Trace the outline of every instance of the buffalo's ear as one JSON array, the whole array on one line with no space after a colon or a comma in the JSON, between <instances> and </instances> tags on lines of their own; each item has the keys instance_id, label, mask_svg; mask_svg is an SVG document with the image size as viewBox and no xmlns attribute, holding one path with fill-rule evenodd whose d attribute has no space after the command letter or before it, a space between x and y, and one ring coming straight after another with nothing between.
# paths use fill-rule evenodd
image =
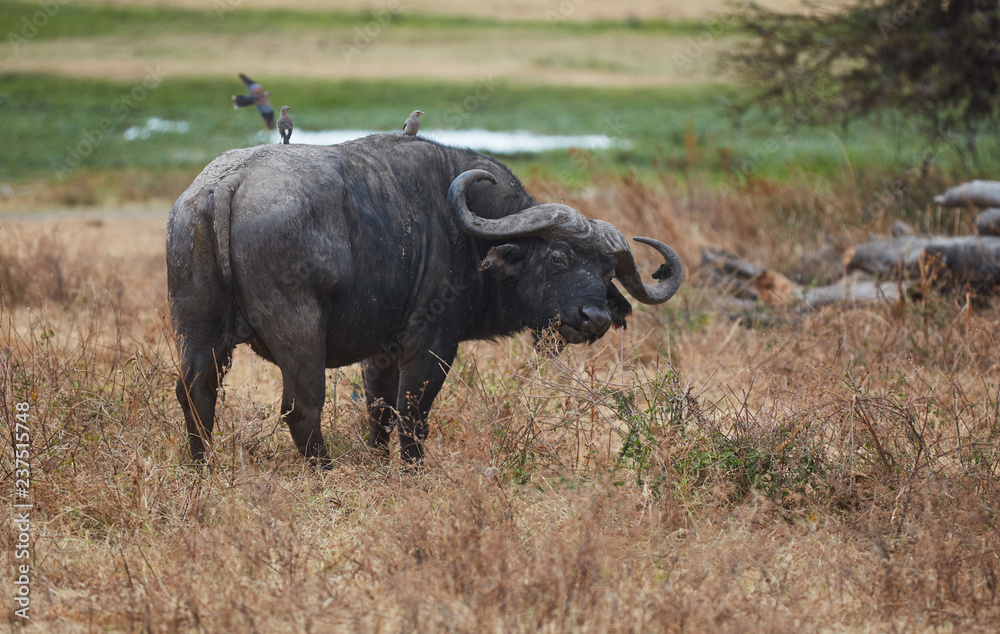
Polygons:
<instances>
[{"instance_id":1,"label":"buffalo's ear","mask_svg":"<svg viewBox=\"0 0 1000 634\"><path fill-rule=\"evenodd\" d=\"M613 282L608 282L607 287L607 301L612 321L614 327L623 329L627 327L626 318L631 314L632 310L630 302L622 295Z\"/></svg>"},{"instance_id":2,"label":"buffalo's ear","mask_svg":"<svg viewBox=\"0 0 1000 634\"><path fill-rule=\"evenodd\" d=\"M490 249L487 255L482 261L480 265L480 270L485 271L496 271L501 272L507 276L512 277L520 273L526 254L526 250L523 246L514 244L504 244Z\"/></svg>"}]
</instances>

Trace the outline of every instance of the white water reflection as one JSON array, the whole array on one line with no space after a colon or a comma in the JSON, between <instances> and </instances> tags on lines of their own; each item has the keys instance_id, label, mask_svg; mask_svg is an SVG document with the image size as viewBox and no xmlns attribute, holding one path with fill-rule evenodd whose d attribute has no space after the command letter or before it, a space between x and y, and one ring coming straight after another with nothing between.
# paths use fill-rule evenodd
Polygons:
<instances>
[{"instance_id":1,"label":"white water reflection","mask_svg":"<svg viewBox=\"0 0 1000 634\"><path fill-rule=\"evenodd\" d=\"M522 130L510 131L493 131L482 129L451 130L445 129L428 129L420 131L420 136L450 146L463 147L500 154L534 153L571 148L594 150L604 150L614 148L628 148L632 145L629 141L596 134L586 135L545 135ZM401 132L383 132L355 129L313 131L296 128L292 136L293 143L316 145L331 145L379 133L388 134L401 134ZM147 120L145 125L129 127L124 133L125 140L149 139L154 133L187 133L190 125L185 121L173 121L153 117ZM277 143L280 138L276 132L264 130L253 136L257 143Z\"/></svg>"},{"instance_id":2,"label":"white water reflection","mask_svg":"<svg viewBox=\"0 0 1000 634\"><path fill-rule=\"evenodd\" d=\"M491 131L483 129L451 130L426 129L420 131L419 136L450 146L463 147L500 154L531 153L571 148L595 150L630 147L630 142L602 135L545 135L524 131ZM316 145L331 145L378 133L374 131L354 129L313 131L295 128L292 135L292 142ZM263 143L279 141L277 133L263 131L256 136L256 140Z\"/></svg>"},{"instance_id":3,"label":"white water reflection","mask_svg":"<svg viewBox=\"0 0 1000 634\"><path fill-rule=\"evenodd\" d=\"M173 121L155 117L147 119L146 123L142 126L133 126L124 131L124 139L127 141L138 139L149 139L154 132L185 133L189 130L189 124L185 121Z\"/></svg>"}]
</instances>

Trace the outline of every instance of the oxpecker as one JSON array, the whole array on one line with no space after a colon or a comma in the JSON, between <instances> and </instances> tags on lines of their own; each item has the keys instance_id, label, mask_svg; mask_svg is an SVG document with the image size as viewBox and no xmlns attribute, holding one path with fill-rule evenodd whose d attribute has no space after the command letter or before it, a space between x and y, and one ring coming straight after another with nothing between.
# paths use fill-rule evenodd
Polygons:
<instances>
[{"instance_id":1,"label":"oxpecker","mask_svg":"<svg viewBox=\"0 0 1000 634\"><path fill-rule=\"evenodd\" d=\"M414 110L404 123L403 130L404 134L412 136L416 135L418 133L420 124L419 116L425 113L419 110Z\"/></svg>"},{"instance_id":2,"label":"oxpecker","mask_svg":"<svg viewBox=\"0 0 1000 634\"><path fill-rule=\"evenodd\" d=\"M281 137L281 143L285 144L289 144L293 128L292 120L288 114L290 107L288 106L281 106L281 114L277 121L277 129Z\"/></svg>"}]
</instances>

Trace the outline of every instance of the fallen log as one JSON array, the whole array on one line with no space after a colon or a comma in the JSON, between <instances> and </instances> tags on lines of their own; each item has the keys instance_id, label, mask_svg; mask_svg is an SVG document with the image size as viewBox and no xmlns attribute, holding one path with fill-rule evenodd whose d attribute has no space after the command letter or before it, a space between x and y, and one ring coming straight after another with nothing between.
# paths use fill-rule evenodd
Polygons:
<instances>
[{"instance_id":1,"label":"fallen log","mask_svg":"<svg viewBox=\"0 0 1000 634\"><path fill-rule=\"evenodd\" d=\"M869 242L856 246L846 262L847 271L861 271L881 277L901 275L912 278L920 276L922 267L937 261L947 275L940 280L952 284L972 284L979 287L991 287L1000 282L1000 237L988 235L984 236L934 237L929 238L909 237Z\"/></svg>"},{"instance_id":2,"label":"fallen log","mask_svg":"<svg viewBox=\"0 0 1000 634\"><path fill-rule=\"evenodd\" d=\"M837 282L828 286L805 288L802 292L803 300L812 307L816 307L841 302L857 302L861 303L883 301L894 302L900 299L906 287L895 283L879 282L866 277L861 272L854 272L842 278Z\"/></svg>"},{"instance_id":3,"label":"fallen log","mask_svg":"<svg viewBox=\"0 0 1000 634\"><path fill-rule=\"evenodd\" d=\"M862 272L858 271L844 277L830 285L814 287L797 285L786 277L772 270L765 270L754 280L753 285L758 291L761 301L767 305L798 305L802 307L815 308L835 303L850 302L864 303L882 301L895 302L900 298L902 289L899 284L888 282L879 282L866 277Z\"/></svg>"},{"instance_id":4,"label":"fallen log","mask_svg":"<svg viewBox=\"0 0 1000 634\"><path fill-rule=\"evenodd\" d=\"M915 265L924 254L924 249L929 243L931 239L914 236L905 236L886 240L874 240L855 246L845 254L845 264L847 271L861 271L877 276L884 277L894 275L910 266Z\"/></svg>"},{"instance_id":5,"label":"fallen log","mask_svg":"<svg viewBox=\"0 0 1000 634\"><path fill-rule=\"evenodd\" d=\"M982 236L988 235L993 236L1000 236L1000 208L990 208L981 212L978 217L976 226L978 234Z\"/></svg>"},{"instance_id":6,"label":"fallen log","mask_svg":"<svg viewBox=\"0 0 1000 634\"><path fill-rule=\"evenodd\" d=\"M737 256L723 249L710 247L702 249L702 257L700 265L716 271L721 275L734 278L740 281L746 282L758 276L764 269L761 267L741 259Z\"/></svg>"},{"instance_id":7,"label":"fallen log","mask_svg":"<svg viewBox=\"0 0 1000 634\"><path fill-rule=\"evenodd\" d=\"M708 247L703 249L700 267L715 283L730 287L727 292L742 299L756 300L758 296L756 291L752 286L752 281L763 272L763 268L743 260L734 254L719 248Z\"/></svg>"},{"instance_id":8,"label":"fallen log","mask_svg":"<svg viewBox=\"0 0 1000 634\"><path fill-rule=\"evenodd\" d=\"M1000 181L989 181L975 180L947 189L945 193L934 197L934 202L943 207L962 207L973 206L981 208L1000 207Z\"/></svg>"},{"instance_id":9,"label":"fallen log","mask_svg":"<svg viewBox=\"0 0 1000 634\"><path fill-rule=\"evenodd\" d=\"M897 219L894 222L891 228L891 234L893 238L898 238L915 235L917 233L912 226L904 221Z\"/></svg>"},{"instance_id":10,"label":"fallen log","mask_svg":"<svg viewBox=\"0 0 1000 634\"><path fill-rule=\"evenodd\" d=\"M713 281L727 287L728 293L735 296L731 302L738 307L753 306L757 300L768 306L796 306L802 308L815 308L839 302L897 301L900 296L900 285L892 282L879 282L866 277L860 272L844 277L832 284L825 286L802 286L776 271L753 264L721 249L709 248L703 250L701 266Z\"/></svg>"}]
</instances>

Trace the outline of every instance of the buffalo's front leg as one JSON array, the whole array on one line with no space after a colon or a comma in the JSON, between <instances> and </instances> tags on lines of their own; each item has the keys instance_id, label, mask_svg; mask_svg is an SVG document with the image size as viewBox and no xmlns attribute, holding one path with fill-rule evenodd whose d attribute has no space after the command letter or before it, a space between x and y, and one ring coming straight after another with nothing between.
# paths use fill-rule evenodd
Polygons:
<instances>
[{"instance_id":1,"label":"buffalo's front leg","mask_svg":"<svg viewBox=\"0 0 1000 634\"><path fill-rule=\"evenodd\" d=\"M321 414L325 399L325 352L322 339L311 340L289 336L284 340L267 341L268 348L273 351L278 350L274 358L282 373L282 391L281 414L288 427L297 448L305 458L323 466L329 466L329 456L321 431ZM310 323L299 327L289 327L289 333L322 332L320 328Z\"/></svg>"},{"instance_id":2,"label":"buffalo's front leg","mask_svg":"<svg viewBox=\"0 0 1000 634\"><path fill-rule=\"evenodd\" d=\"M443 385L457 350L457 343L447 345L437 346L433 349L416 354L412 359L400 365L399 393L397 400L397 409L400 415L399 422L399 437L402 457L406 462L415 463L422 461L424 453L423 443L429 433L427 418L433 402Z\"/></svg>"},{"instance_id":3,"label":"buffalo's front leg","mask_svg":"<svg viewBox=\"0 0 1000 634\"><path fill-rule=\"evenodd\" d=\"M282 368L283 391L281 409L282 416L288 426L296 446L305 458L325 466L329 463L329 455L323 439L320 425L322 408L325 400L325 374L323 366L309 370L301 369L297 372L289 372Z\"/></svg>"},{"instance_id":4,"label":"buffalo's front leg","mask_svg":"<svg viewBox=\"0 0 1000 634\"><path fill-rule=\"evenodd\" d=\"M394 407L397 402L400 374L399 369L395 362L381 362L380 356L366 362L364 369L365 396L369 414L369 435L366 443L374 452L387 455L390 436L396 422L396 412Z\"/></svg>"}]
</instances>

